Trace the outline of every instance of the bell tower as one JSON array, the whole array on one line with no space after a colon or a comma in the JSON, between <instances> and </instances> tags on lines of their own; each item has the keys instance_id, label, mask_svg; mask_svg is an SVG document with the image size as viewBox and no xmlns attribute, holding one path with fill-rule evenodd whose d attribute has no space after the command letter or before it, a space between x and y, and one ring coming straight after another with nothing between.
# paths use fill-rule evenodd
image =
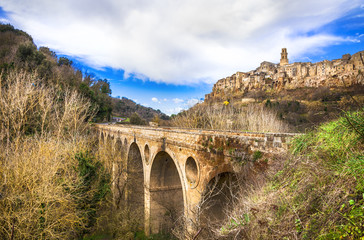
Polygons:
<instances>
[{"instance_id":1,"label":"bell tower","mask_svg":"<svg viewBox=\"0 0 364 240\"><path fill-rule=\"evenodd\" d=\"M286 48L282 48L280 63L280 66L283 66L289 64L287 54L288 56L287 50Z\"/></svg>"}]
</instances>

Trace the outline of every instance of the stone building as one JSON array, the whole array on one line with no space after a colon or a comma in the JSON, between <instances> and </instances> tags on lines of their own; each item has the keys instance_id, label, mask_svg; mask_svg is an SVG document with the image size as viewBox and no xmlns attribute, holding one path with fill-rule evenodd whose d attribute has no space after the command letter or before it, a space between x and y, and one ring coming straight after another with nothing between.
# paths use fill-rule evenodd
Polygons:
<instances>
[{"instance_id":1,"label":"stone building","mask_svg":"<svg viewBox=\"0 0 364 240\"><path fill-rule=\"evenodd\" d=\"M352 55L348 54L343 55L341 59L336 59L331 61L327 60L315 63L307 62L301 62L289 63L288 58L288 53L286 48L282 48L280 63L276 64L266 61L262 62L257 69L247 72L238 72L229 77L218 80L214 86L213 91L209 94L205 95L205 100L209 101L214 98L230 96L235 93L239 94L256 89L263 90L271 88L275 88L279 90L284 88L289 89L305 87L334 86L340 86L344 79L346 87L355 84L364 84L361 79L358 80L353 77L358 75L360 71L364 72L364 51L359 52Z\"/></svg>"}]
</instances>

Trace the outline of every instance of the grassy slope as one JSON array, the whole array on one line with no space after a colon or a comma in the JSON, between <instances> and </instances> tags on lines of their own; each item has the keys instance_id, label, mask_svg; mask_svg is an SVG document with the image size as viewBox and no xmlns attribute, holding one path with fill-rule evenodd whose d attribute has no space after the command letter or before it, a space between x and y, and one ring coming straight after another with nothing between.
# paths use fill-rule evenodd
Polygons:
<instances>
[{"instance_id":1,"label":"grassy slope","mask_svg":"<svg viewBox=\"0 0 364 240\"><path fill-rule=\"evenodd\" d=\"M251 104L262 103L269 109L276 111L279 118L294 127L295 131L304 132L308 129L312 129L322 123L336 119L340 114L342 109L344 110L353 111L358 109L357 105L353 100L351 96L355 97L355 101L364 104L364 87L362 84L348 87L330 87L307 88L288 89L279 91L275 89L264 90L253 90L244 94L240 92L232 94L228 94L216 97L213 101L221 104L226 100L228 100L232 103L237 104L249 104L240 102L242 98L251 98L255 99L255 103L248 103ZM362 72L360 77L364 77Z\"/></svg>"},{"instance_id":2,"label":"grassy slope","mask_svg":"<svg viewBox=\"0 0 364 240\"><path fill-rule=\"evenodd\" d=\"M363 110L353 113L348 113L342 118L325 124L313 131L295 139L292 144L292 155L288 156L283 168L271 175L264 185L252 191L238 202L231 214L228 222L219 231L226 237L239 235L247 239L364 239L364 160L363 149L364 119Z\"/></svg>"}]
</instances>

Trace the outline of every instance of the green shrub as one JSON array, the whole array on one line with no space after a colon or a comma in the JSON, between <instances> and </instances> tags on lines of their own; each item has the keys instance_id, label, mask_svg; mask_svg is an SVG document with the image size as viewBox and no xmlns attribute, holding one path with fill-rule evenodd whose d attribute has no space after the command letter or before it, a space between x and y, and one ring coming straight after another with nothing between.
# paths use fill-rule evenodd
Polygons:
<instances>
[{"instance_id":1,"label":"green shrub","mask_svg":"<svg viewBox=\"0 0 364 240\"><path fill-rule=\"evenodd\" d=\"M291 149L294 154L309 157L310 161L324 162L323 166L329 174L316 176L319 182L314 186L318 188L322 185L320 193L317 189L313 192L321 198L317 199L325 204L324 208L318 204L314 214L308 221L304 236L314 236L320 233L318 239L363 239L364 231L364 168L363 141L364 125L363 110L355 112L346 112L344 116L335 121L327 123L321 126L315 131L298 137L293 140ZM329 194L336 194L338 198L333 201L327 202L331 198ZM319 225L323 222L329 223L334 226ZM335 223L330 223L329 218L335 219ZM345 195L339 193L350 192L351 194ZM326 193L325 188L332 189ZM337 203L344 202L340 207ZM300 182L302 177L296 178Z\"/></svg>"},{"instance_id":2,"label":"green shrub","mask_svg":"<svg viewBox=\"0 0 364 240\"><path fill-rule=\"evenodd\" d=\"M75 166L75 169L79 176L79 180L76 184L75 190L72 193L77 201L78 208L83 212L86 223L86 228L88 229L94 226L96 222L97 214L96 216L97 211L100 207L100 203L104 200L106 196L110 191L110 176L105 170L101 163L92 156L90 152L80 152L75 155L75 158L78 162L78 166Z\"/></svg>"},{"instance_id":3,"label":"green shrub","mask_svg":"<svg viewBox=\"0 0 364 240\"><path fill-rule=\"evenodd\" d=\"M144 125L146 124L145 120L140 117L139 114L137 114L136 112L132 114L130 118L130 124L139 125Z\"/></svg>"},{"instance_id":4,"label":"green shrub","mask_svg":"<svg viewBox=\"0 0 364 240\"><path fill-rule=\"evenodd\" d=\"M259 151L255 151L253 154L253 160L254 162L260 159L261 157L262 159L263 153L262 152L258 150Z\"/></svg>"}]
</instances>

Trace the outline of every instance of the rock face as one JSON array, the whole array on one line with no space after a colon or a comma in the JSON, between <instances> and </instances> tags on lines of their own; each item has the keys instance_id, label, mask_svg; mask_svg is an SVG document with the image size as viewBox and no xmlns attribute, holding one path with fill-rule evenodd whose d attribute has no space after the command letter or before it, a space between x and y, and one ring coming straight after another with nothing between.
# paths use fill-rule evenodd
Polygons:
<instances>
[{"instance_id":1,"label":"rock face","mask_svg":"<svg viewBox=\"0 0 364 240\"><path fill-rule=\"evenodd\" d=\"M264 61L258 68L249 72L238 72L229 77L218 80L214 86L210 94L205 95L205 100L208 101L225 96L243 95L245 93L252 90L263 90L274 89L278 91L284 89L292 89L306 87L318 87L322 86L331 87L347 87L357 84L364 85L364 80L361 73L364 73L364 50L353 55L347 54L343 55L341 59L336 59L331 61L325 60L317 63L303 62L298 62L289 64L287 54L287 48L282 49L280 64L276 64Z\"/></svg>"}]
</instances>

